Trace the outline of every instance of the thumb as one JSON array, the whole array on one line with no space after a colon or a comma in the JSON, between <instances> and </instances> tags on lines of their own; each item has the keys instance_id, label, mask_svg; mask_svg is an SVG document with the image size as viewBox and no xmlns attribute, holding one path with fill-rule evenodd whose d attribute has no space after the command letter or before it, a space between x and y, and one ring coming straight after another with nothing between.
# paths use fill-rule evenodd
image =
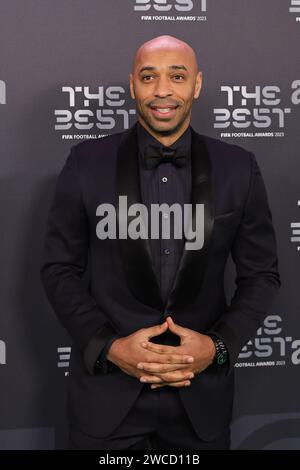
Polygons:
<instances>
[{"instance_id":1,"label":"thumb","mask_svg":"<svg viewBox=\"0 0 300 470\"><path fill-rule=\"evenodd\" d=\"M168 325L167 321L163 321L165 322L159 325L156 325L152 327L147 328L146 338L149 339L153 337L161 334L167 330L168 329Z\"/></svg>"},{"instance_id":2,"label":"thumb","mask_svg":"<svg viewBox=\"0 0 300 470\"><path fill-rule=\"evenodd\" d=\"M174 322L171 316L168 316L167 319L168 324L170 331L176 334L181 337L186 336L186 328L183 327L175 323Z\"/></svg>"}]
</instances>

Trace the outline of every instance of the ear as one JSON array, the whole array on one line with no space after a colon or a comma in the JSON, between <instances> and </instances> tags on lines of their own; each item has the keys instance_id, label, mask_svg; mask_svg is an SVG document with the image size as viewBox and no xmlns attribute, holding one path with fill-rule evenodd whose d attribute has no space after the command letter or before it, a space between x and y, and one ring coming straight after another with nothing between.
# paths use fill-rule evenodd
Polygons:
<instances>
[{"instance_id":1,"label":"ear","mask_svg":"<svg viewBox=\"0 0 300 470\"><path fill-rule=\"evenodd\" d=\"M194 98L197 99L199 97L202 86L202 72L199 71L197 74L196 79L194 95Z\"/></svg>"},{"instance_id":2,"label":"ear","mask_svg":"<svg viewBox=\"0 0 300 470\"><path fill-rule=\"evenodd\" d=\"M134 99L135 99L134 87L133 82L133 75L131 72L129 75L129 82L130 90L131 98Z\"/></svg>"}]
</instances>

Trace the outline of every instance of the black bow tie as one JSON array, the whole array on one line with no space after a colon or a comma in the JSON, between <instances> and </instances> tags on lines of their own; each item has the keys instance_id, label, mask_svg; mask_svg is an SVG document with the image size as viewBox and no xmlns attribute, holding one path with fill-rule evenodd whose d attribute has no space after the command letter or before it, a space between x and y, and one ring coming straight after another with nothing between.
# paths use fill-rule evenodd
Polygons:
<instances>
[{"instance_id":1,"label":"black bow tie","mask_svg":"<svg viewBox=\"0 0 300 470\"><path fill-rule=\"evenodd\" d=\"M184 167L187 163L187 152L185 146L180 146L175 149L170 148L162 146L162 147L156 146L158 145L149 144L145 149L144 153L144 157L145 165L147 169L151 169L156 168L159 164L169 162L173 163L176 167Z\"/></svg>"}]
</instances>

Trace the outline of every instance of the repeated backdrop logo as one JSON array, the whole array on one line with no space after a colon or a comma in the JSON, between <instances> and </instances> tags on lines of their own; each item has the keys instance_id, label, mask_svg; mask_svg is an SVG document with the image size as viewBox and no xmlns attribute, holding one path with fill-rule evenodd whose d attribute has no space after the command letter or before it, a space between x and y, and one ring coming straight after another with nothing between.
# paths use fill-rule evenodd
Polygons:
<instances>
[{"instance_id":1,"label":"repeated backdrop logo","mask_svg":"<svg viewBox=\"0 0 300 470\"><path fill-rule=\"evenodd\" d=\"M290 224L292 231L292 235L290 241L297 244L297 249L300 253L300 222L296 222L294 221ZM300 200L298 200L297 203L298 207L300 207Z\"/></svg>"},{"instance_id":2,"label":"repeated backdrop logo","mask_svg":"<svg viewBox=\"0 0 300 470\"><path fill-rule=\"evenodd\" d=\"M288 88L283 90L279 85L256 85L251 88L245 85L221 85L220 90L221 94L220 97L223 107L219 107L213 108L214 120L214 129L220 129L220 138L268 137L267 138L285 137L288 126L289 119L294 118L294 114L300 111L297 107L300 103L300 80L295 79ZM282 97L282 91L289 98L285 101Z\"/></svg>"},{"instance_id":3,"label":"repeated backdrop logo","mask_svg":"<svg viewBox=\"0 0 300 470\"><path fill-rule=\"evenodd\" d=\"M5 365L6 363L6 343L2 340L0 340L0 365ZM6 104L6 85L4 81L2 80L0 80L0 104Z\"/></svg>"},{"instance_id":4,"label":"repeated backdrop logo","mask_svg":"<svg viewBox=\"0 0 300 470\"><path fill-rule=\"evenodd\" d=\"M262 327L257 330L256 336L243 347L239 355L237 363L235 365L236 368L247 367L279 367L300 364L300 339L294 338L289 334L286 334L283 327L283 321L281 315L270 315L265 318Z\"/></svg>"},{"instance_id":5,"label":"repeated backdrop logo","mask_svg":"<svg viewBox=\"0 0 300 470\"><path fill-rule=\"evenodd\" d=\"M64 369L69 367L70 358L71 354L71 347L69 346L65 347L65 346L61 347L58 347L57 349L58 359L57 366L58 368L62 368ZM69 371L65 371L63 375L67 376L69 375Z\"/></svg>"},{"instance_id":6,"label":"repeated backdrop logo","mask_svg":"<svg viewBox=\"0 0 300 470\"><path fill-rule=\"evenodd\" d=\"M295 16L296 22L300 23L300 0L290 0L290 3L289 12L295 14L299 13L297 14L299 15Z\"/></svg>"},{"instance_id":7,"label":"repeated backdrop logo","mask_svg":"<svg viewBox=\"0 0 300 470\"><path fill-rule=\"evenodd\" d=\"M65 131L62 135L62 139L67 139L71 140L82 139L99 138L108 134L98 134L99 131L108 131L112 133L116 126L120 127L125 130L129 128L133 123L132 117L136 117L136 109L128 109L125 87L119 86L98 86L98 88L92 90L90 86L63 86L61 89L62 95L62 101L65 102L65 109L54 109L56 131ZM89 133L79 133L76 131L89 131Z\"/></svg>"},{"instance_id":8,"label":"repeated backdrop logo","mask_svg":"<svg viewBox=\"0 0 300 470\"><path fill-rule=\"evenodd\" d=\"M0 80L0 104L6 104L6 83L2 80Z\"/></svg>"},{"instance_id":9,"label":"repeated backdrop logo","mask_svg":"<svg viewBox=\"0 0 300 470\"><path fill-rule=\"evenodd\" d=\"M6 363L6 343L2 340L0 340L0 365L5 365Z\"/></svg>"},{"instance_id":10,"label":"repeated backdrop logo","mask_svg":"<svg viewBox=\"0 0 300 470\"><path fill-rule=\"evenodd\" d=\"M134 5L134 11L141 14L140 19L142 21L152 21L157 22L161 21L190 22L196 22L207 21L207 0L135 0Z\"/></svg>"}]
</instances>

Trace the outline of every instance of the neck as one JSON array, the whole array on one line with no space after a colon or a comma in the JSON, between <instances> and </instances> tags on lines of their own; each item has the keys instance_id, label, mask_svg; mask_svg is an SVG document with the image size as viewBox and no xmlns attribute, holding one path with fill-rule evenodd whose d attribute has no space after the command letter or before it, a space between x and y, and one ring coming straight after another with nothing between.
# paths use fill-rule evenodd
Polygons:
<instances>
[{"instance_id":1,"label":"neck","mask_svg":"<svg viewBox=\"0 0 300 470\"><path fill-rule=\"evenodd\" d=\"M177 130L173 133L169 135L165 135L161 133L153 131L141 117L139 117L138 120L141 125L155 138L164 146L170 146L176 141L177 141L190 125L190 119L183 123L183 125Z\"/></svg>"}]
</instances>

